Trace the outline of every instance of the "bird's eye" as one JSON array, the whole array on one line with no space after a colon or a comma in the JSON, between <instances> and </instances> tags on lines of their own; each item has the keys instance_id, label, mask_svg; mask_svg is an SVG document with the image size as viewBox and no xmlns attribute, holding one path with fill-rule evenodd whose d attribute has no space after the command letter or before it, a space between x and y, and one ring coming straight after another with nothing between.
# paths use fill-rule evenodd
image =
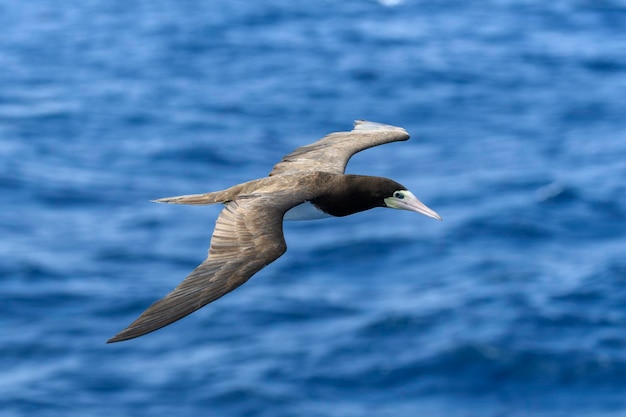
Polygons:
<instances>
[{"instance_id":1,"label":"bird's eye","mask_svg":"<svg viewBox=\"0 0 626 417\"><path fill-rule=\"evenodd\" d=\"M395 192L394 195L395 198L402 199L404 198L404 194L403 193L398 191L399 192Z\"/></svg>"}]
</instances>

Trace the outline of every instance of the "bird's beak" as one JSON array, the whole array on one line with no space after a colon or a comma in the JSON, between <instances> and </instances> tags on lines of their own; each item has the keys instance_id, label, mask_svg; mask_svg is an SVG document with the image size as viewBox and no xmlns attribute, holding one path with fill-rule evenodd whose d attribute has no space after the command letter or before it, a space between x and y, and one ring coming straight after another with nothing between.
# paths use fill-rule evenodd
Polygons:
<instances>
[{"instance_id":1,"label":"bird's beak","mask_svg":"<svg viewBox=\"0 0 626 417\"><path fill-rule=\"evenodd\" d=\"M428 207L423 203L409 191L403 191L403 198L391 197L385 198L384 200L387 207L404 210L413 211L438 220L442 220L441 216L433 210Z\"/></svg>"}]
</instances>

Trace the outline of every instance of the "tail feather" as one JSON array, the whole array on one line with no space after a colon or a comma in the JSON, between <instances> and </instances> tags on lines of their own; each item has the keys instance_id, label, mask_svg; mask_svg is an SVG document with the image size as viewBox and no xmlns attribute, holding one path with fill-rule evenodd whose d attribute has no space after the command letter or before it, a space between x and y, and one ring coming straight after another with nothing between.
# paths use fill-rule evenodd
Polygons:
<instances>
[{"instance_id":1,"label":"tail feather","mask_svg":"<svg viewBox=\"0 0 626 417\"><path fill-rule=\"evenodd\" d=\"M207 205L220 203L224 202L217 193L208 193L204 194L197 194L177 196L173 197L169 197L152 200L153 202L162 203L178 204L199 205Z\"/></svg>"},{"instance_id":2,"label":"tail feather","mask_svg":"<svg viewBox=\"0 0 626 417\"><path fill-rule=\"evenodd\" d=\"M254 185L262 180L257 180L231 187L225 190L212 192L201 194L195 194L169 197L152 200L154 202L176 204L201 205L206 205L224 203L236 199L240 194L248 189L252 185L254 189Z\"/></svg>"}]
</instances>

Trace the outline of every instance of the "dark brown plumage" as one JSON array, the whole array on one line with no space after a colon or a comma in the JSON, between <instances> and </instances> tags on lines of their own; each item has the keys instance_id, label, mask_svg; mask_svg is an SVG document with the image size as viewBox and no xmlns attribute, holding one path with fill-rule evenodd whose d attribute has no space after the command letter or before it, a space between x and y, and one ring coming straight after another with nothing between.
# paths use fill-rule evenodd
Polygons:
<instances>
[{"instance_id":1,"label":"dark brown plumage","mask_svg":"<svg viewBox=\"0 0 626 417\"><path fill-rule=\"evenodd\" d=\"M237 185L222 191L160 199L156 202L201 205L223 203L225 207L217 219L207 259L192 271L172 292L150 306L129 326L107 342L115 342L138 337L172 323L213 301L243 284L255 273L281 256L286 250L282 224L284 215L306 203L330 216L344 216L376 207L386 207L410 210L440 219L436 213L424 205L399 183L385 178L344 174L346 164L352 155L364 149L390 142L407 140L409 136L403 128L357 120L353 131L333 133L312 144L301 147L286 156L276 165L267 177Z\"/></svg>"}]
</instances>

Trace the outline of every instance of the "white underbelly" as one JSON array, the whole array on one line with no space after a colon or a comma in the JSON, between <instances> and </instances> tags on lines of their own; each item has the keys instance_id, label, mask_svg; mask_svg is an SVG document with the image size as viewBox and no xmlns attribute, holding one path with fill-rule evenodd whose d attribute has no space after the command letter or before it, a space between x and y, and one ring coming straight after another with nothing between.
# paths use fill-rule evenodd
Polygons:
<instances>
[{"instance_id":1,"label":"white underbelly","mask_svg":"<svg viewBox=\"0 0 626 417\"><path fill-rule=\"evenodd\" d=\"M322 219L323 218L332 217L332 216L320 210L314 205L308 201L292 208L285 213L284 218L285 221L308 220Z\"/></svg>"}]
</instances>

